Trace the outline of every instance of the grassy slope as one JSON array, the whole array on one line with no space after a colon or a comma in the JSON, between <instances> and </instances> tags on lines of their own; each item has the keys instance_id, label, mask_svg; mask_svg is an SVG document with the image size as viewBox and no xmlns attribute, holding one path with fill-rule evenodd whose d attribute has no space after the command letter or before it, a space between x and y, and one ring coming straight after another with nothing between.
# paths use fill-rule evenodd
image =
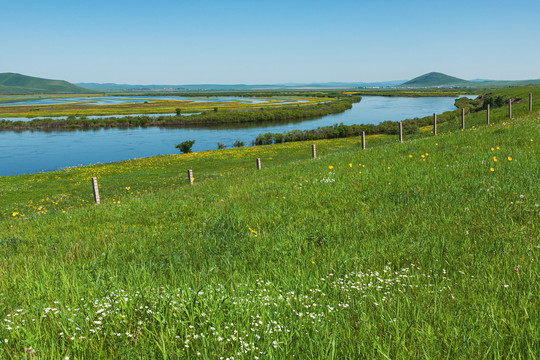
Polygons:
<instances>
[{"instance_id":1,"label":"grassy slope","mask_svg":"<svg viewBox=\"0 0 540 360\"><path fill-rule=\"evenodd\" d=\"M54 80L32 77L14 73L0 73L0 94L15 94L19 95L28 94L56 94L60 93L64 94L77 93L87 93L92 91L79 87L66 81L58 80Z\"/></svg>"},{"instance_id":2,"label":"grassy slope","mask_svg":"<svg viewBox=\"0 0 540 360\"><path fill-rule=\"evenodd\" d=\"M311 160L309 144L300 143L162 157L74 169L69 171L1 178L3 217L0 223L0 312L5 326L0 327L0 339L8 340L0 350L1 357L20 357L30 345L44 358L75 357L148 357L183 356L252 358L257 357L365 358L470 358L497 357L534 358L540 349L539 280L539 230L540 117L526 115L507 123L503 108L494 110L491 127L478 128L484 118L468 121L469 131L458 132L459 123L440 124L438 137L417 137L399 145L392 137L369 137L369 149L361 152L357 138L317 142L319 159ZM99 176L104 203L98 207L80 204L91 200L89 177ZM194 168L195 186L186 185L185 169ZM263 170L254 170L256 157L262 158Z\"/></svg>"}]
</instances>

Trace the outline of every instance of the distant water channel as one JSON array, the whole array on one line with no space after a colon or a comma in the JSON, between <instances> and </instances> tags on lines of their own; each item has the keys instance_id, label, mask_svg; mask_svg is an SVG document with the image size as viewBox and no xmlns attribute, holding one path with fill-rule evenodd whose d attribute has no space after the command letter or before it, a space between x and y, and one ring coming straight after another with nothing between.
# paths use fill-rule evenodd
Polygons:
<instances>
[{"instance_id":1,"label":"distant water channel","mask_svg":"<svg viewBox=\"0 0 540 360\"><path fill-rule=\"evenodd\" d=\"M25 131L21 132L9 131L0 132L0 176L24 174L55 170L75 166L118 161L164 154L178 154L175 144L188 140L196 140L192 151L216 150L218 141L230 147L237 140L244 141L247 147L259 134L269 132L280 133L296 129L304 130L341 123L346 125L359 124L378 124L385 120L399 121L407 118L422 117L455 109L454 103L455 97L425 97L421 98L364 96L360 103L353 104L353 108L340 114L330 115L318 119L286 124L248 124L244 126L224 126L208 128L150 128L108 129L44 132L40 131Z\"/></svg>"}]
</instances>

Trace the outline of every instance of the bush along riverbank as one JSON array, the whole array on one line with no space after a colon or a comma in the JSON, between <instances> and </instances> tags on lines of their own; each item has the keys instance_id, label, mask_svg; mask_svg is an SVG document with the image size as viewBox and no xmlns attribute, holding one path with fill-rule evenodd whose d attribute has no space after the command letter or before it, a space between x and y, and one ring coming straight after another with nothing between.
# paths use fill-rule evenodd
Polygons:
<instances>
[{"instance_id":1,"label":"bush along riverbank","mask_svg":"<svg viewBox=\"0 0 540 360\"><path fill-rule=\"evenodd\" d=\"M303 106L299 105L285 106L278 108L261 108L256 110L242 111L211 111L189 116L161 116L157 117L147 116L132 116L101 118L102 119L70 118L61 120L53 119L37 119L26 122L20 121L15 122L4 120L0 121L0 130L44 130L77 129L147 127L153 126L158 127L166 127L237 123L248 123L301 120L320 117L331 114L341 113L351 108L353 103L362 101L360 96L351 95L329 102Z\"/></svg>"}]
</instances>

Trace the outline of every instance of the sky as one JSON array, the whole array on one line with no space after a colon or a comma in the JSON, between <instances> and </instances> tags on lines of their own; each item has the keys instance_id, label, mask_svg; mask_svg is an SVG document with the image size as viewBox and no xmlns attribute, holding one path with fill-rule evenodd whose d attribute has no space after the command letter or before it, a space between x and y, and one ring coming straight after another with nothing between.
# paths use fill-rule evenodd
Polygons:
<instances>
[{"instance_id":1,"label":"sky","mask_svg":"<svg viewBox=\"0 0 540 360\"><path fill-rule=\"evenodd\" d=\"M540 0L506 1L374 0L338 1L252 0L248 1L180 0L68 0L0 0L0 72L10 72L77 83L83 82L141 84L268 84L327 82L369 82L410 79L434 70L465 79L519 80L540 78Z\"/></svg>"}]
</instances>

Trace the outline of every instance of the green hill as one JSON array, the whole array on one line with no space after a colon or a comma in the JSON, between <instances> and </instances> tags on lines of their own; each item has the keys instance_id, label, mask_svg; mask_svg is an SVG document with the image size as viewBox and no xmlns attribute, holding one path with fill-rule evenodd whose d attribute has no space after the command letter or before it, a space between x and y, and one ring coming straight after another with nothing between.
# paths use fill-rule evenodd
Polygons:
<instances>
[{"instance_id":1,"label":"green hill","mask_svg":"<svg viewBox=\"0 0 540 360\"><path fill-rule=\"evenodd\" d=\"M401 85L403 87L433 87L442 86L446 87L455 86L476 86L475 84L469 81L447 75L442 73L434 72L429 73L425 74L408 81Z\"/></svg>"},{"instance_id":2,"label":"green hill","mask_svg":"<svg viewBox=\"0 0 540 360\"><path fill-rule=\"evenodd\" d=\"M15 73L0 73L0 95L17 95L40 94L53 94L90 93L94 91L83 88L62 80L53 80L34 77L24 75Z\"/></svg>"}]
</instances>

